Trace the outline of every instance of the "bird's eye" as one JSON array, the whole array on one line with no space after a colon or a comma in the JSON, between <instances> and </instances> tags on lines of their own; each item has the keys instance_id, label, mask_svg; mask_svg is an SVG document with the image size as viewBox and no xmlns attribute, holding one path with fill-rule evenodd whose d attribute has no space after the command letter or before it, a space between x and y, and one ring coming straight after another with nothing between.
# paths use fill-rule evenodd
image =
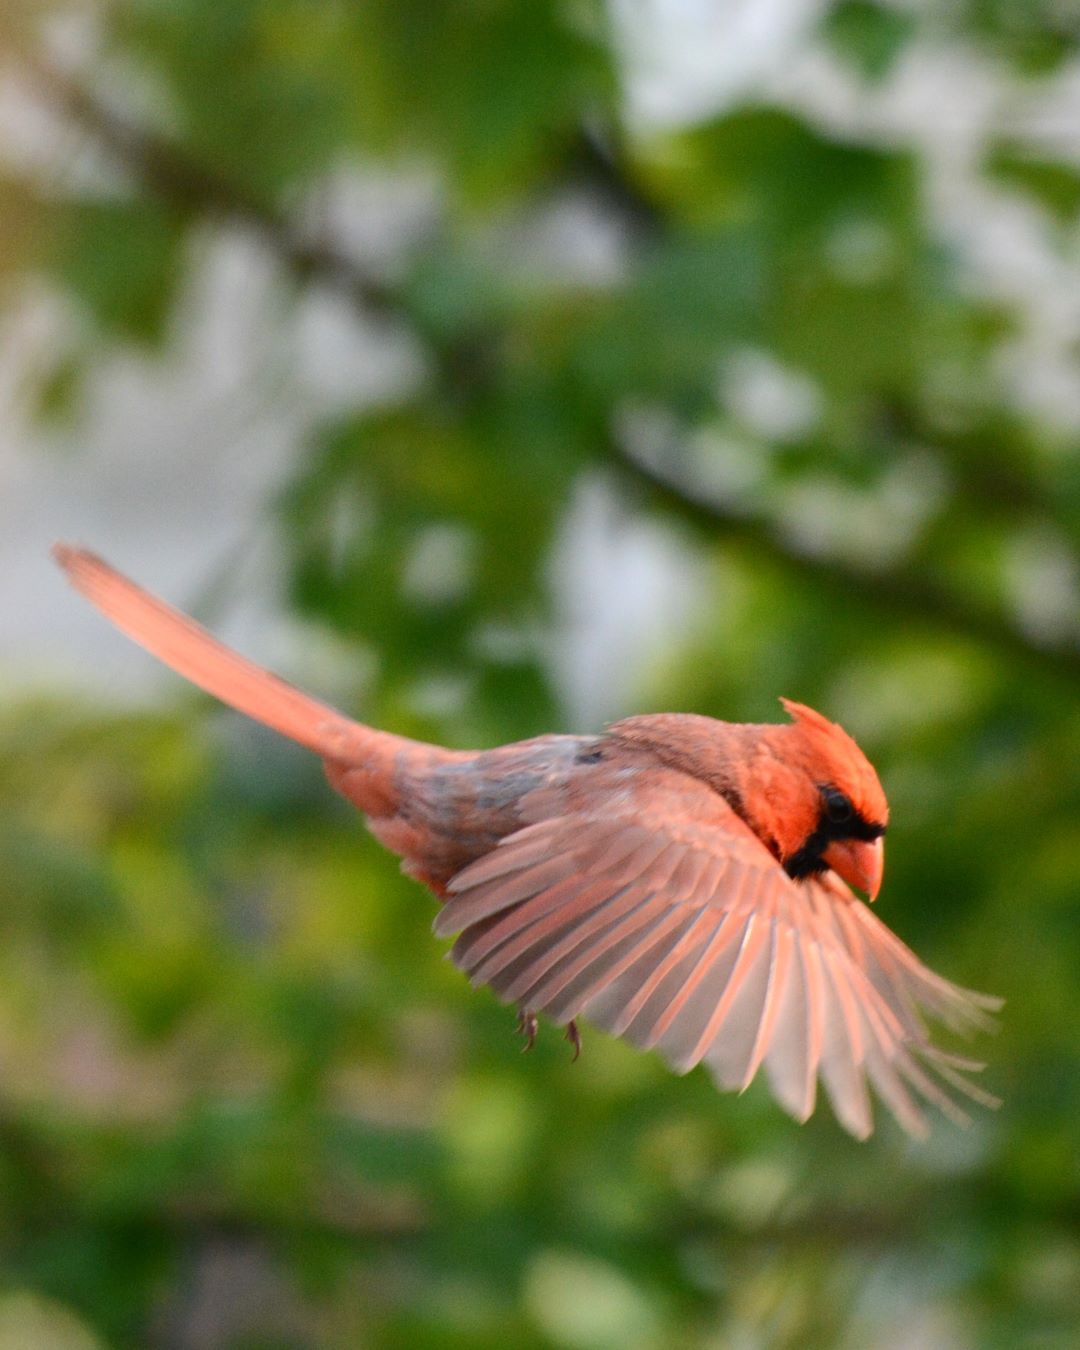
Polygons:
<instances>
[{"instance_id":1,"label":"bird's eye","mask_svg":"<svg viewBox=\"0 0 1080 1350\"><path fill-rule=\"evenodd\" d=\"M855 812L851 802L845 794L836 789L828 788L823 791L826 816L832 824L841 824L850 820Z\"/></svg>"}]
</instances>

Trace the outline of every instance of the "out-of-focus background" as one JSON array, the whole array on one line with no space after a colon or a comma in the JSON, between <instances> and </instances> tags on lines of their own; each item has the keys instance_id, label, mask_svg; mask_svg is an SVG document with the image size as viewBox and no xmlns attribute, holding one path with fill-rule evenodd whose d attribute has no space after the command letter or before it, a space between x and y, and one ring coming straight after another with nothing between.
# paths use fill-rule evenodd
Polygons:
<instances>
[{"instance_id":1,"label":"out-of-focus background","mask_svg":"<svg viewBox=\"0 0 1080 1350\"><path fill-rule=\"evenodd\" d=\"M844 0L113 0L22 0L0 10L0 1347L496 1347L919 1350L1075 1346L1080 1325L1080 746L1080 20L1066 4ZM368 721L453 745L483 745L659 708L774 720L780 693L817 705L854 731L879 767L894 808L881 916L950 978L1007 997L1001 1033L974 1046L1004 1107L912 1145L889 1122L858 1146L822 1111L799 1128L755 1086L740 1100L588 1030L580 1064L551 1027L524 1058L508 1011L464 983L429 932L434 906L331 793L313 759L181 687L71 595L45 556L56 536L90 544L260 659Z\"/></svg>"}]
</instances>

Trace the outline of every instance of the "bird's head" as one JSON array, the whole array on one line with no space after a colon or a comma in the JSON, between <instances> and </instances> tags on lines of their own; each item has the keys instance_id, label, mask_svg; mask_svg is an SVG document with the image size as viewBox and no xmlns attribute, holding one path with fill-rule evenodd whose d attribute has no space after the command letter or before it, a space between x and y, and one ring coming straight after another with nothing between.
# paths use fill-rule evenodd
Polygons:
<instances>
[{"instance_id":1,"label":"bird's head","mask_svg":"<svg viewBox=\"0 0 1080 1350\"><path fill-rule=\"evenodd\" d=\"M756 823L775 846L780 861L790 876L798 880L830 869L874 900L881 886L883 867L883 841L888 819L888 805L877 774L857 744L841 727L804 705L781 698L792 723L764 728L763 754L756 757L756 775L764 778L754 795Z\"/></svg>"}]
</instances>

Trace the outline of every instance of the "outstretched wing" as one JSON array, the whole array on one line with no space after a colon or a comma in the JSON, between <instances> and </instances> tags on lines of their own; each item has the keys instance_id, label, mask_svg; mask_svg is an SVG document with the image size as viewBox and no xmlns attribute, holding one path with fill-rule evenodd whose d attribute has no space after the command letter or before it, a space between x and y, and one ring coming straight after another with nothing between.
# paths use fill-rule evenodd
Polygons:
<instances>
[{"instance_id":1,"label":"outstretched wing","mask_svg":"<svg viewBox=\"0 0 1080 1350\"><path fill-rule=\"evenodd\" d=\"M439 935L459 934L450 954L475 984L489 984L501 998L564 1023L579 1015L643 1048L656 1048L678 1073L704 1062L722 1088L743 1089L763 1065L778 1102L800 1121L812 1114L819 1074L840 1122L862 1139L874 1128L867 1085L871 1083L905 1129L918 1136L927 1130L922 1104L930 1101L953 1119L966 1119L939 1080L988 1105L994 1102L962 1076L979 1066L938 1050L931 1042L920 1008L961 1032L986 1024L996 1001L960 988L934 974L831 873L813 881L793 882L726 802L703 783L676 770L654 769L636 782L598 783L596 791L557 802L549 794L532 806L531 822L454 877L434 928Z\"/></svg>"}]
</instances>

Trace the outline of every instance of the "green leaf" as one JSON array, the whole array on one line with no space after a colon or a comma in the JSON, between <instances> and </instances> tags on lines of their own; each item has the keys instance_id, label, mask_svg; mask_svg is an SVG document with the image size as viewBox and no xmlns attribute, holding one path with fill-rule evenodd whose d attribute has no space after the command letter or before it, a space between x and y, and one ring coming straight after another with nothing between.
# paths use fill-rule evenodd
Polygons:
<instances>
[{"instance_id":1,"label":"green leaf","mask_svg":"<svg viewBox=\"0 0 1080 1350\"><path fill-rule=\"evenodd\" d=\"M1074 5L1058 4L1053 0L1035 0L1020 5L1011 0L967 0L950 16L974 40L992 49L1017 73L1037 79L1054 75L1075 53L1080 29Z\"/></svg>"},{"instance_id":2,"label":"green leaf","mask_svg":"<svg viewBox=\"0 0 1080 1350\"><path fill-rule=\"evenodd\" d=\"M374 145L401 151L439 154L446 166L449 192L476 205L519 196L550 173L578 137L581 123L599 100L608 101L613 91L609 52L595 40L594 25L574 15L574 7L548 0L523 5L511 0L462 5L449 0L376 0L356 9L357 43L364 69L356 90L355 125L360 136Z\"/></svg>"},{"instance_id":3,"label":"green leaf","mask_svg":"<svg viewBox=\"0 0 1080 1350\"><path fill-rule=\"evenodd\" d=\"M184 223L164 207L138 200L129 202L80 201L57 210L55 265L59 278L99 327L111 337L146 344L159 344L164 337L183 271Z\"/></svg>"},{"instance_id":4,"label":"green leaf","mask_svg":"<svg viewBox=\"0 0 1080 1350\"><path fill-rule=\"evenodd\" d=\"M1009 187L1018 188L1038 200L1059 224L1073 223L1080 211L1080 172L1067 164L1038 156L1029 151L1006 144L999 144L990 153L985 162L986 173Z\"/></svg>"},{"instance_id":5,"label":"green leaf","mask_svg":"<svg viewBox=\"0 0 1080 1350\"><path fill-rule=\"evenodd\" d=\"M872 3L868 0L842 0L828 9L822 28L825 38L842 57L870 81L879 81L887 75L902 50L914 34L916 25L914 16L891 4Z\"/></svg>"},{"instance_id":6,"label":"green leaf","mask_svg":"<svg viewBox=\"0 0 1080 1350\"><path fill-rule=\"evenodd\" d=\"M141 56L167 83L175 125L170 129L197 164L231 182L238 193L273 202L285 188L295 188L323 173L347 142L347 109L356 72L350 6L337 3L315 5L305 0L231 0L227 5L208 0L179 0L167 5L146 0L118 11L114 27L125 47Z\"/></svg>"},{"instance_id":7,"label":"green leaf","mask_svg":"<svg viewBox=\"0 0 1080 1350\"><path fill-rule=\"evenodd\" d=\"M757 230L765 240L818 237L838 220L886 211L907 213L911 208L909 156L837 140L815 129L801 118L773 108L751 107L675 136L642 143L637 150L637 170L649 190L681 219L696 226L736 225Z\"/></svg>"},{"instance_id":8,"label":"green leaf","mask_svg":"<svg viewBox=\"0 0 1080 1350\"><path fill-rule=\"evenodd\" d=\"M76 424L84 386L85 362L81 355L73 352L60 357L37 384L34 390L34 411L37 418L46 426L70 428Z\"/></svg>"}]
</instances>

